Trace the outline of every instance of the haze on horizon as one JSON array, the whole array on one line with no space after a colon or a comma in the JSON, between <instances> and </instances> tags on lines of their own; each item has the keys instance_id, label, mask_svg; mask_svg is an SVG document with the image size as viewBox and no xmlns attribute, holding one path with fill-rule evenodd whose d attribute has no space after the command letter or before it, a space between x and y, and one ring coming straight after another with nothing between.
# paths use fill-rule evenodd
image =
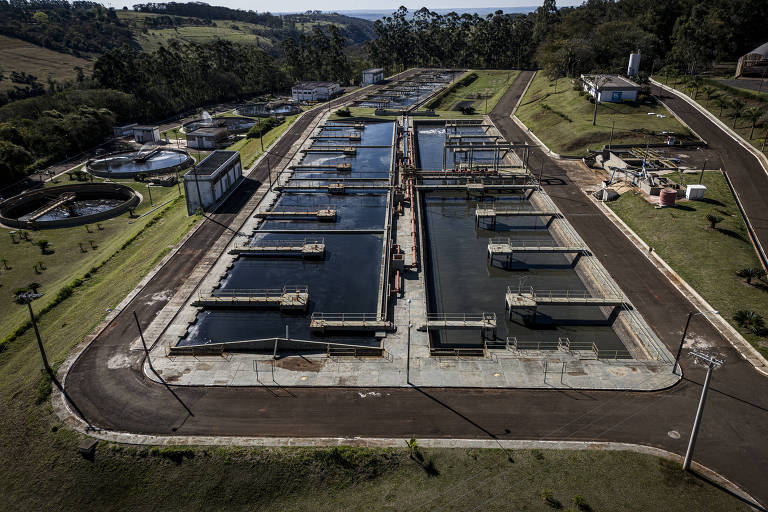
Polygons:
<instances>
[{"instance_id":1,"label":"haze on horizon","mask_svg":"<svg viewBox=\"0 0 768 512\"><path fill-rule=\"evenodd\" d=\"M416 3L405 2L400 0L391 0L383 2L371 0L333 0L320 4L312 0L287 0L278 4L261 0L255 2L247 0L206 0L205 3L238 9L277 13L286 12L302 12L308 10L334 11L387 10L396 11L402 4L412 11L425 7L432 9L450 9L497 8L510 9L515 8L537 6L542 4L542 0L488 0L482 5L473 5L465 0L421 0ZM121 8L125 6L129 8L136 4L153 2L161 3L165 0L128 0L106 1L102 0L105 5L109 7ZM558 1L558 7L577 5L582 2L573 0ZM192 0L172 0L182 2Z\"/></svg>"}]
</instances>

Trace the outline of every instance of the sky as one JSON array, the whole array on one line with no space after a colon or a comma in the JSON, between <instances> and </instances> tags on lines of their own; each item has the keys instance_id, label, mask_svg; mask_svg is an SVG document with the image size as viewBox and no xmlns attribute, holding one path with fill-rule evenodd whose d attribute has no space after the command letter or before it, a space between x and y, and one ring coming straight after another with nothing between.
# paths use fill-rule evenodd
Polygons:
<instances>
[{"instance_id":1,"label":"sky","mask_svg":"<svg viewBox=\"0 0 768 512\"><path fill-rule=\"evenodd\" d=\"M411 3L406 0L326 0L322 2L315 0L284 0L277 2L266 0L207 0L206 3L225 6L238 9L261 11L268 11L273 13L286 12L302 12L308 10L337 11L348 10L395 10L403 4L411 10L417 10L422 7L426 7L430 9L486 7L499 7L503 8L526 7L540 5L543 0L489 0L481 5L476 1L458 0L422 0ZM126 6L130 7L138 3L160 2L162 0L102 0L106 6L119 8ZM581 1L567 0L560 0L558 6L572 5L581 3ZM174 0L180 2L193 0Z\"/></svg>"}]
</instances>

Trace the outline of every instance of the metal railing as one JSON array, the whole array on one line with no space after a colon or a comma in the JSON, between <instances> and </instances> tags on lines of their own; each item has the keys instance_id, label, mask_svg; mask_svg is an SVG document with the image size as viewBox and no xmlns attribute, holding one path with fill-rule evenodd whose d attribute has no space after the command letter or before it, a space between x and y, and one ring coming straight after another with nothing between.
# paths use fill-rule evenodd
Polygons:
<instances>
[{"instance_id":1,"label":"metal railing","mask_svg":"<svg viewBox=\"0 0 768 512\"><path fill-rule=\"evenodd\" d=\"M246 247L250 247L254 249L258 249L264 247L293 247L300 248L306 245L320 244L324 244L324 238L305 238L301 239L290 239L268 240L258 240L251 245Z\"/></svg>"},{"instance_id":2,"label":"metal railing","mask_svg":"<svg viewBox=\"0 0 768 512\"><path fill-rule=\"evenodd\" d=\"M544 239L540 240L521 240L509 238L490 238L488 242L488 246L495 245L503 245L511 247L536 248L549 248L562 247L556 241ZM580 247L578 244L574 247Z\"/></svg>"},{"instance_id":3,"label":"metal railing","mask_svg":"<svg viewBox=\"0 0 768 512\"><path fill-rule=\"evenodd\" d=\"M278 298L290 294L304 294L308 293L308 286L300 285L287 285L282 288L262 289L230 289L215 291L215 295L209 295L199 292L199 296L214 300L218 298L224 299L234 297L273 297Z\"/></svg>"},{"instance_id":4,"label":"metal railing","mask_svg":"<svg viewBox=\"0 0 768 512\"><path fill-rule=\"evenodd\" d=\"M362 323L383 321L385 319L382 316L376 313L330 313L314 312L311 317L311 321L326 322L358 324Z\"/></svg>"},{"instance_id":5,"label":"metal railing","mask_svg":"<svg viewBox=\"0 0 768 512\"><path fill-rule=\"evenodd\" d=\"M623 294L612 294L595 297L587 290L580 290L566 289L558 290L554 289L542 290L536 290L531 286L518 286L516 293L512 286L507 286L507 294L524 294L531 295L534 300L561 299L586 299L590 298L611 300L622 301L626 300Z\"/></svg>"},{"instance_id":6,"label":"metal railing","mask_svg":"<svg viewBox=\"0 0 768 512\"><path fill-rule=\"evenodd\" d=\"M561 337L556 341L552 340L544 341L537 341L519 340L515 337L507 337L505 342L486 342L487 349L503 349L514 352L565 352L571 354L576 352L589 353L595 358L601 360L611 359L615 360L622 359L632 359L631 353L625 349L603 349L598 347L595 342L575 342L566 337Z\"/></svg>"},{"instance_id":7,"label":"metal railing","mask_svg":"<svg viewBox=\"0 0 768 512\"><path fill-rule=\"evenodd\" d=\"M476 325L480 323L487 324L496 324L496 313L490 312L484 312L479 314L455 313L427 313L426 318L428 323L451 323L469 325Z\"/></svg>"}]
</instances>

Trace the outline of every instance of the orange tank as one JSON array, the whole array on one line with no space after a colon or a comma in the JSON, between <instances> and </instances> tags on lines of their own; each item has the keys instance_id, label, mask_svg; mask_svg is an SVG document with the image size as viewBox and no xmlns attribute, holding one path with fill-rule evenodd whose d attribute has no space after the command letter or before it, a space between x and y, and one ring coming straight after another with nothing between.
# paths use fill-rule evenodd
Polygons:
<instances>
[{"instance_id":1,"label":"orange tank","mask_svg":"<svg viewBox=\"0 0 768 512\"><path fill-rule=\"evenodd\" d=\"M666 206L671 206L675 205L677 196L677 191L671 188L666 188L661 190L659 196L659 205L663 207Z\"/></svg>"}]
</instances>

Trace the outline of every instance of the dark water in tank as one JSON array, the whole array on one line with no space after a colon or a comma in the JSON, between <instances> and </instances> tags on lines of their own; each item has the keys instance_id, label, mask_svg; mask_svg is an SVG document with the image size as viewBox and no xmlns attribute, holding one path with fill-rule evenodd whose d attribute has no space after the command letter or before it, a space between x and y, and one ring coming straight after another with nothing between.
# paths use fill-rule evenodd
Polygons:
<instances>
[{"instance_id":1,"label":"dark water in tank","mask_svg":"<svg viewBox=\"0 0 768 512\"><path fill-rule=\"evenodd\" d=\"M248 340L284 336L287 324L291 338L312 340L328 338L312 334L309 329L310 316L314 311L325 312L372 313L377 308L382 245L382 235L368 234L363 235L325 234L314 238L324 238L326 246L325 260L310 260L287 258L238 258L233 267L221 281L219 290L271 289L294 285L308 286L310 297L308 314L283 314L278 311L264 310L207 310L198 314L197 321L178 345ZM264 234L259 236L259 240L304 240L304 235ZM378 344L372 337L333 336L334 341L347 340L357 343Z\"/></svg>"},{"instance_id":2,"label":"dark water in tank","mask_svg":"<svg viewBox=\"0 0 768 512\"><path fill-rule=\"evenodd\" d=\"M331 207L337 210L337 222L319 222L315 220L268 220L262 223L251 242L286 240L323 239L327 247L324 260L310 260L290 258L239 257L220 282L219 290L270 289L291 285L309 286L310 301L307 313L283 313L273 310L207 310L200 312L179 345L250 340L285 336L287 326L290 338L378 346L379 342L371 335L358 336L351 334L320 336L308 330L312 312L335 313L373 313L377 310L382 257L383 233L350 234L338 233L312 233L318 230L383 230L386 216L386 192L379 190L334 195L319 191L305 192L285 191L274 205L273 210L294 211ZM390 148L360 148L354 158L337 155L307 154L300 164L305 165L348 161L352 163L352 171L343 175L361 177L389 177ZM370 145L391 145L394 122L366 125L364 132ZM297 171L294 176L311 177L315 182L294 181L290 184L318 185L333 180L337 174ZM268 233L272 230L302 231L300 233Z\"/></svg>"},{"instance_id":3,"label":"dark water in tank","mask_svg":"<svg viewBox=\"0 0 768 512\"><path fill-rule=\"evenodd\" d=\"M427 280L429 295L428 311L439 313L472 313L495 312L497 316L497 338L502 341L508 336L528 341L557 341L559 337L567 337L574 342L594 342L603 349L621 349L623 345L607 321L606 315L597 307L574 306L568 307L539 307L536 324L528 324L515 312L509 321L504 306L506 287L533 287L540 290L586 290L585 286L572 267L573 255L517 254L508 267L499 258L491 265L487 258L488 238L504 237L520 240L554 241L548 231L545 219L526 217L498 218L495 232L475 225L476 199L468 199L464 193L429 192L423 195L422 207L425 214L427 242ZM431 125L417 130L417 146L422 163L441 166L444 131ZM449 345L482 343L479 331L454 330L435 333L432 342ZM529 206L523 196L517 195L486 196L487 200L495 199L497 207L522 205Z\"/></svg>"},{"instance_id":4,"label":"dark water in tank","mask_svg":"<svg viewBox=\"0 0 768 512\"><path fill-rule=\"evenodd\" d=\"M133 161L138 154L131 153L103 158L94 160L92 164L95 170L105 172L109 172L117 174L124 173L149 172L161 169L169 168L184 163L188 157L186 154L173 151L161 150L142 162Z\"/></svg>"},{"instance_id":5,"label":"dark water in tank","mask_svg":"<svg viewBox=\"0 0 768 512\"><path fill-rule=\"evenodd\" d=\"M87 200L81 200L73 201L57 208L37 218L36 221L50 221L67 218L86 216L110 210L125 202L119 199L89 199ZM33 212L28 213L19 217L19 220L28 220Z\"/></svg>"}]
</instances>

